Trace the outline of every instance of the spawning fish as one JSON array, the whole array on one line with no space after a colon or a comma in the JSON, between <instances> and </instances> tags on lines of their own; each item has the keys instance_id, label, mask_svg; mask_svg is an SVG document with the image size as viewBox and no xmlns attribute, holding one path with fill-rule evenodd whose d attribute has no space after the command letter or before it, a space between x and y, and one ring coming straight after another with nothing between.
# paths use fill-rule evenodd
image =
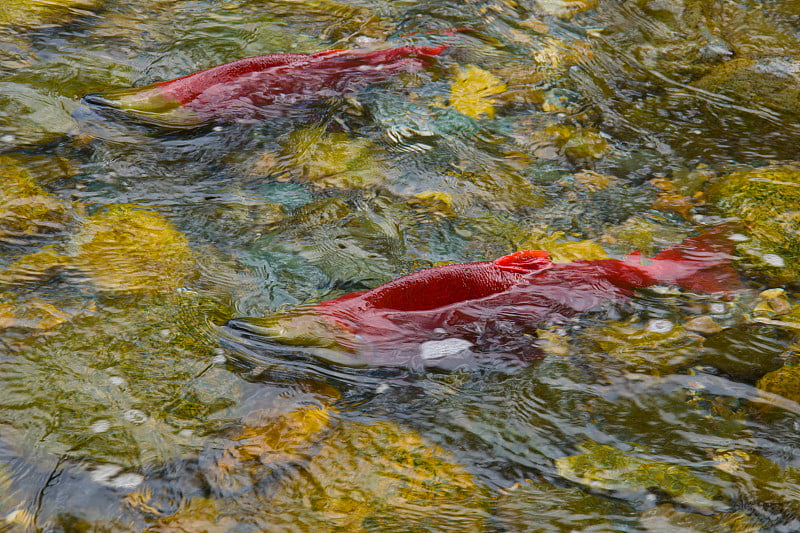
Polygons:
<instances>
[{"instance_id":1,"label":"spawning fish","mask_svg":"<svg viewBox=\"0 0 800 533\"><path fill-rule=\"evenodd\" d=\"M350 93L373 83L384 81L401 72L421 70L430 59L441 54L448 47L444 44L437 47L403 46L379 51L355 50L331 50L308 54L281 53L245 58L172 80L140 87L84 96L83 101L88 104L122 110L147 121L173 127L190 127L215 119L234 121L252 120L280 114L280 109L300 103L307 103Z\"/></svg>"},{"instance_id":2,"label":"spawning fish","mask_svg":"<svg viewBox=\"0 0 800 533\"><path fill-rule=\"evenodd\" d=\"M609 301L624 301L637 289L662 284L678 286L688 290L710 293L726 292L740 287L738 276L730 265L731 243L721 237L721 228L663 250L647 263L637 251L624 259L579 260L568 263L552 263L546 251L524 250L490 261L446 265L422 270L399 278L371 290L347 294L334 299L261 318L242 318L229 321L226 328L241 342L284 347L301 346L317 357L339 365L452 369L465 361L479 336L499 333L517 339L544 322L560 323L577 314L597 308Z\"/></svg>"}]
</instances>

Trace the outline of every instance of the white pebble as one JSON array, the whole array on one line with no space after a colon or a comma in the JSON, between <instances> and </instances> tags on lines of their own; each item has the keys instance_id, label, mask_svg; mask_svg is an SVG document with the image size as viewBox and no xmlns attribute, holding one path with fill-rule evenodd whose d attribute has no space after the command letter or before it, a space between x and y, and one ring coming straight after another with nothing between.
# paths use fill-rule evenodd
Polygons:
<instances>
[{"instance_id":1,"label":"white pebble","mask_svg":"<svg viewBox=\"0 0 800 533\"><path fill-rule=\"evenodd\" d=\"M101 433L105 432L109 430L111 426L110 422L107 420L99 420L94 423L90 426L90 430L95 433Z\"/></svg>"},{"instance_id":2,"label":"white pebble","mask_svg":"<svg viewBox=\"0 0 800 533\"><path fill-rule=\"evenodd\" d=\"M0 142L9 143L15 142L14 141L16 136L8 134L1 137L0 138Z\"/></svg>"},{"instance_id":3,"label":"white pebble","mask_svg":"<svg viewBox=\"0 0 800 533\"><path fill-rule=\"evenodd\" d=\"M225 363L226 362L226 358L225 356L220 354L221 355L215 355L215 356L211 358L211 363L217 365L221 365Z\"/></svg>"},{"instance_id":4,"label":"white pebble","mask_svg":"<svg viewBox=\"0 0 800 533\"><path fill-rule=\"evenodd\" d=\"M376 388L376 393L381 394L387 391L391 387L385 382L381 382Z\"/></svg>"},{"instance_id":5,"label":"white pebble","mask_svg":"<svg viewBox=\"0 0 800 533\"><path fill-rule=\"evenodd\" d=\"M736 242L741 242L748 241L749 237L745 235L737 233L729 236L729 240Z\"/></svg>"},{"instance_id":6,"label":"white pebble","mask_svg":"<svg viewBox=\"0 0 800 533\"><path fill-rule=\"evenodd\" d=\"M125 385L125 379L121 377L115 376L113 376L109 378L109 382L114 385L120 387Z\"/></svg>"},{"instance_id":7,"label":"white pebble","mask_svg":"<svg viewBox=\"0 0 800 533\"><path fill-rule=\"evenodd\" d=\"M646 327L647 331L655 333L666 333L671 331L674 325L671 321L664 319L653 319L648 322Z\"/></svg>"},{"instance_id":8,"label":"white pebble","mask_svg":"<svg viewBox=\"0 0 800 533\"><path fill-rule=\"evenodd\" d=\"M785 262L783 258L775 254L765 254L762 256L762 260L769 265L777 267L781 267L785 266Z\"/></svg>"},{"instance_id":9,"label":"white pebble","mask_svg":"<svg viewBox=\"0 0 800 533\"><path fill-rule=\"evenodd\" d=\"M725 313L726 309L726 308L725 304L721 303L713 303L709 305L709 312L712 314L721 314Z\"/></svg>"},{"instance_id":10,"label":"white pebble","mask_svg":"<svg viewBox=\"0 0 800 533\"><path fill-rule=\"evenodd\" d=\"M135 409L131 409L123 412L123 417L128 421L132 422L136 424L141 424L145 422L148 418L146 414L139 410Z\"/></svg>"}]
</instances>

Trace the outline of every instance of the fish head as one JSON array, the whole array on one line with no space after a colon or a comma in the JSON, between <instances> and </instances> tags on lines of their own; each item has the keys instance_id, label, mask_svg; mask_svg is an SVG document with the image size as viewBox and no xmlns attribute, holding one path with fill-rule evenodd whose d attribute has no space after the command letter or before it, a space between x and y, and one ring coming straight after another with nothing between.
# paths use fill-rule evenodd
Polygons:
<instances>
[{"instance_id":1,"label":"fish head","mask_svg":"<svg viewBox=\"0 0 800 533\"><path fill-rule=\"evenodd\" d=\"M291 346L307 346L340 350L351 352L358 343L358 339L355 335L326 316L317 313L310 309L299 309L290 311L280 312L263 317L251 317L236 319L229 322L228 326L262 338L271 342Z\"/></svg>"},{"instance_id":2,"label":"fish head","mask_svg":"<svg viewBox=\"0 0 800 533\"><path fill-rule=\"evenodd\" d=\"M129 88L114 90L101 94L87 94L82 99L83 104L96 109L114 110L124 115L138 119L145 123L172 128L186 128L198 126L204 122L204 118L193 111L182 106L179 100L172 97L157 84L135 88Z\"/></svg>"}]
</instances>

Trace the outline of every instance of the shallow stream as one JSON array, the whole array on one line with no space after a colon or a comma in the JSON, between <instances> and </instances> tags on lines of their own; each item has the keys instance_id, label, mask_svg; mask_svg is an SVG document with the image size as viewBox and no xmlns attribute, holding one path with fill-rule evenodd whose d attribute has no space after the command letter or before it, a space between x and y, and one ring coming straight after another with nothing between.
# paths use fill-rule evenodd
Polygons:
<instances>
[{"instance_id":1,"label":"shallow stream","mask_svg":"<svg viewBox=\"0 0 800 533\"><path fill-rule=\"evenodd\" d=\"M472 1L298 0L3 0L0 10L0 532L181 531L791 532L800 530L800 170L800 3L796 0L490 0ZM723 226L742 286L710 294L664 283L563 320L480 323L479 357L453 368L336 365L299 346L239 346L224 326L230 319L271 316L353 292L435 265L490 260L524 249L545 249L556 262L624 257L638 249L645 256ZM446 50L425 65L339 95L294 103L250 120L211 120L179 127L96 106L81 97L168 80L251 55L444 45Z\"/></svg>"}]
</instances>

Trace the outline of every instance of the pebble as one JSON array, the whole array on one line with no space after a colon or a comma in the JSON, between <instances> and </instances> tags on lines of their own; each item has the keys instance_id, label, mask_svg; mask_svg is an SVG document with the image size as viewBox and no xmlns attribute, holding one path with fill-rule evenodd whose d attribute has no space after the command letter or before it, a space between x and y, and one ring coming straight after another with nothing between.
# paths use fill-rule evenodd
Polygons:
<instances>
[{"instance_id":1,"label":"pebble","mask_svg":"<svg viewBox=\"0 0 800 533\"><path fill-rule=\"evenodd\" d=\"M101 433L105 432L109 430L111 426L110 421L106 420L100 420L95 422L90 426L90 430L95 433Z\"/></svg>"},{"instance_id":2,"label":"pebble","mask_svg":"<svg viewBox=\"0 0 800 533\"><path fill-rule=\"evenodd\" d=\"M663 319L653 319L648 322L646 327L647 331L654 333L666 333L672 330L674 326L673 322L669 320Z\"/></svg>"},{"instance_id":3,"label":"pebble","mask_svg":"<svg viewBox=\"0 0 800 533\"><path fill-rule=\"evenodd\" d=\"M148 418L146 414L141 411L137 409L131 409L123 412L123 417L128 421L132 422L136 424L141 424L145 422Z\"/></svg>"},{"instance_id":4,"label":"pebble","mask_svg":"<svg viewBox=\"0 0 800 533\"><path fill-rule=\"evenodd\" d=\"M699 316L691 319L684 323L683 326L687 330L703 334L712 334L721 331L723 327L708 316Z\"/></svg>"},{"instance_id":5,"label":"pebble","mask_svg":"<svg viewBox=\"0 0 800 533\"><path fill-rule=\"evenodd\" d=\"M764 254L761 259L766 263L771 266L778 267L784 267L785 263L784 259L778 255L774 254Z\"/></svg>"}]
</instances>

